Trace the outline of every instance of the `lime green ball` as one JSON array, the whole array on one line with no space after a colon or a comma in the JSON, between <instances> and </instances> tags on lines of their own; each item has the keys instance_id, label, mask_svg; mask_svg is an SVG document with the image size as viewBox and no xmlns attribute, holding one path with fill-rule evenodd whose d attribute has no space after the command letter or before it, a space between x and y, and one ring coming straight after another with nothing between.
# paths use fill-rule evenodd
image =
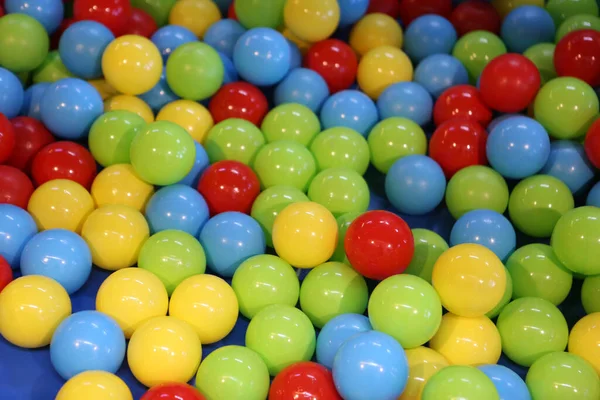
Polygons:
<instances>
[{"instance_id":1,"label":"lime green ball","mask_svg":"<svg viewBox=\"0 0 600 400\"><path fill-rule=\"evenodd\" d=\"M270 384L269 372L265 363L257 353L243 346L229 345L217 349L207 356L202 362L196 374L195 387L208 399L228 399L263 400L267 398Z\"/></svg>"},{"instance_id":2,"label":"lime green ball","mask_svg":"<svg viewBox=\"0 0 600 400\"><path fill-rule=\"evenodd\" d=\"M331 258L332 261L343 262L350 265L346 255L344 244L346 233L350 225L356 218L362 214L362 212L349 212L337 217L338 231L338 243L334 252Z\"/></svg>"},{"instance_id":3,"label":"lime green ball","mask_svg":"<svg viewBox=\"0 0 600 400\"><path fill-rule=\"evenodd\" d=\"M175 94L184 99L198 101L204 100L212 96L221 87L224 77L224 69L223 64L219 55L211 46L201 42L190 42L180 46L169 56L166 66L166 75L168 84Z\"/></svg>"},{"instance_id":4,"label":"lime green ball","mask_svg":"<svg viewBox=\"0 0 600 400\"><path fill-rule=\"evenodd\" d=\"M314 354L316 343L316 334L310 319L301 311L293 306L283 305L272 305L263 309L252 318L246 332L245 343L247 347L257 352L265 362L271 376L275 376L286 367L295 363L310 360Z\"/></svg>"},{"instance_id":5,"label":"lime green ball","mask_svg":"<svg viewBox=\"0 0 600 400\"><path fill-rule=\"evenodd\" d=\"M433 375L425 384L421 397L422 400L468 399L487 400L500 400L499 396L494 384L483 372L476 368L471 366L465 366L453 365L441 369L441 370Z\"/></svg>"},{"instance_id":6,"label":"lime green ball","mask_svg":"<svg viewBox=\"0 0 600 400\"><path fill-rule=\"evenodd\" d=\"M318 170L324 170L330 168L341 167L345 167L353 169L361 175L364 175L369 165L370 159L369 145L364 137L353 129L345 127L335 127L326 130L317 135L310 146L310 149L316 159Z\"/></svg>"},{"instance_id":7,"label":"lime green ball","mask_svg":"<svg viewBox=\"0 0 600 400\"><path fill-rule=\"evenodd\" d=\"M447 187L445 197L448 210L455 219L459 218L467 212L478 209L488 209L503 214L508 205L509 197L509 191L506 182L502 176L489 167L476 165L465 168L457 172L450 180Z\"/></svg>"},{"instance_id":8,"label":"lime green ball","mask_svg":"<svg viewBox=\"0 0 600 400\"><path fill-rule=\"evenodd\" d=\"M576 78L568 77L560 77L547 82L539 91L534 102L534 112L536 120L541 123L551 136L556 139L573 139L585 134L588 128L594 121L600 109L598 97L592 87L585 82Z\"/></svg>"},{"instance_id":9,"label":"lime green ball","mask_svg":"<svg viewBox=\"0 0 600 400\"><path fill-rule=\"evenodd\" d=\"M383 173L387 173L394 162L403 157L416 154L425 155L427 148L427 139L423 130L418 124L409 119L401 117L392 117L384 120L375 125L368 135L368 143L371 155L371 161L378 170Z\"/></svg>"},{"instance_id":10,"label":"lime green ball","mask_svg":"<svg viewBox=\"0 0 600 400\"><path fill-rule=\"evenodd\" d=\"M49 51L49 37L44 27L35 19L27 15L15 13L16 14L8 14L0 18L0 66L17 73L27 71L32 71L43 63Z\"/></svg>"},{"instance_id":11,"label":"lime green ball","mask_svg":"<svg viewBox=\"0 0 600 400\"><path fill-rule=\"evenodd\" d=\"M90 128L88 139L89 148L94 158L101 166L106 167L116 164L130 164L130 149L132 141L137 134L146 124L143 118L135 113L127 111L118 110L107 112L97 118Z\"/></svg>"},{"instance_id":12,"label":"lime green ball","mask_svg":"<svg viewBox=\"0 0 600 400\"><path fill-rule=\"evenodd\" d=\"M490 311L485 315L489 318L492 319L498 316L502 311L506 305L510 302L513 295L513 281L510 274L506 274L506 288L503 296L498 304Z\"/></svg>"},{"instance_id":13,"label":"lime green ball","mask_svg":"<svg viewBox=\"0 0 600 400\"><path fill-rule=\"evenodd\" d=\"M310 319L315 327L320 329L329 321L336 316L348 313L363 314L367 307L368 297L368 289L365 279L351 267L339 262L327 262L312 269L303 280L300 291L300 306L302 310Z\"/></svg>"},{"instance_id":14,"label":"lime green ball","mask_svg":"<svg viewBox=\"0 0 600 400\"><path fill-rule=\"evenodd\" d=\"M438 234L430 230L417 228L412 230L414 241L414 254L411 262L404 273L418 276L431 284L433 267L435 263L442 253L449 249L447 242Z\"/></svg>"},{"instance_id":15,"label":"lime green ball","mask_svg":"<svg viewBox=\"0 0 600 400\"><path fill-rule=\"evenodd\" d=\"M291 186L273 186L261 192L252 205L251 215L261 226L265 235L267 245L272 248L273 247L272 236L272 230L275 219L284 208L293 203L300 202L309 201L308 197L300 190Z\"/></svg>"},{"instance_id":16,"label":"lime green ball","mask_svg":"<svg viewBox=\"0 0 600 400\"><path fill-rule=\"evenodd\" d=\"M33 83L37 83L48 82L52 83L65 78L74 77L64 65L57 50L49 52L43 63L33 71Z\"/></svg>"},{"instance_id":17,"label":"lime green ball","mask_svg":"<svg viewBox=\"0 0 600 400\"><path fill-rule=\"evenodd\" d=\"M599 16L599 9L596 0L549 0L546 5L546 9L553 19L556 27L560 27L563 22L570 17L584 14L586 15Z\"/></svg>"},{"instance_id":18,"label":"lime green ball","mask_svg":"<svg viewBox=\"0 0 600 400\"><path fill-rule=\"evenodd\" d=\"M557 77L553 59L554 57L555 45L551 43L539 43L528 48L523 54L523 55L535 64L539 72L540 72L541 82L543 84Z\"/></svg>"},{"instance_id":19,"label":"lime green ball","mask_svg":"<svg viewBox=\"0 0 600 400\"><path fill-rule=\"evenodd\" d=\"M600 31L600 18L596 16L588 14L579 14L570 17L565 20L560 26L557 31L555 41L557 43L565 36L569 33L578 30L588 29L593 30Z\"/></svg>"},{"instance_id":20,"label":"lime green ball","mask_svg":"<svg viewBox=\"0 0 600 400\"><path fill-rule=\"evenodd\" d=\"M300 287L299 281L295 271L289 264L277 256L265 254L251 257L244 261L235 272L232 281L232 287L237 297L241 314L250 320L265 307L276 304L294 306L298 302Z\"/></svg>"},{"instance_id":21,"label":"lime green ball","mask_svg":"<svg viewBox=\"0 0 600 400\"><path fill-rule=\"evenodd\" d=\"M295 141L307 147L319 132L321 128L319 119L312 110L303 105L295 103L286 103L272 109L265 117L261 125L262 130L267 142L272 142L282 140L286 140Z\"/></svg>"},{"instance_id":22,"label":"lime green ball","mask_svg":"<svg viewBox=\"0 0 600 400\"><path fill-rule=\"evenodd\" d=\"M259 149L265 144L265 140L261 131L253 124L247 120L234 118L227 119L217 124L208 131L204 145L210 161L212 163L224 160L232 160L241 162L247 165L250 165Z\"/></svg>"},{"instance_id":23,"label":"lime green ball","mask_svg":"<svg viewBox=\"0 0 600 400\"><path fill-rule=\"evenodd\" d=\"M258 151L253 164L253 168L257 175L261 183L262 188L265 189L273 186L284 185L292 186L304 192L306 192L311 181L316 173L316 163L314 158L310 151L300 143L293 141L277 141L266 144Z\"/></svg>"},{"instance_id":24,"label":"lime green ball","mask_svg":"<svg viewBox=\"0 0 600 400\"><path fill-rule=\"evenodd\" d=\"M132 7L141 9L149 14L155 21L159 27L167 24L170 12L177 0L131 0Z\"/></svg>"},{"instance_id":25,"label":"lime green ball","mask_svg":"<svg viewBox=\"0 0 600 400\"><path fill-rule=\"evenodd\" d=\"M248 29L259 27L267 27L276 29L283 24L283 10L287 0L236 0L234 4L236 16L241 24Z\"/></svg>"},{"instance_id":26,"label":"lime green ball","mask_svg":"<svg viewBox=\"0 0 600 400\"><path fill-rule=\"evenodd\" d=\"M587 314L595 313L596 312L600 312L600 275L586 277L583 283L581 291L581 298L583 306Z\"/></svg>"},{"instance_id":27,"label":"lime green ball","mask_svg":"<svg viewBox=\"0 0 600 400\"><path fill-rule=\"evenodd\" d=\"M309 199L326 207L336 218L346 213L353 212L357 212L361 213L367 211L370 199L370 192L367 184L364 178L354 170L347 168L329 168L317 174L312 181L309 187L308 194Z\"/></svg>"},{"instance_id":28,"label":"lime green ball","mask_svg":"<svg viewBox=\"0 0 600 400\"><path fill-rule=\"evenodd\" d=\"M173 184L183 179L193 167L195 160L195 143L190 134L183 127L168 121L158 121L146 125L141 129L131 142L130 153L131 164L138 175L145 181L154 185L165 186Z\"/></svg>"},{"instance_id":29,"label":"lime green ball","mask_svg":"<svg viewBox=\"0 0 600 400\"><path fill-rule=\"evenodd\" d=\"M501 39L496 35L490 32L478 30L470 32L461 37L456 43L453 50L452 55L458 59L464 65L468 72L471 83L475 83L486 65L494 58L503 54L507 53L506 47Z\"/></svg>"}]
</instances>

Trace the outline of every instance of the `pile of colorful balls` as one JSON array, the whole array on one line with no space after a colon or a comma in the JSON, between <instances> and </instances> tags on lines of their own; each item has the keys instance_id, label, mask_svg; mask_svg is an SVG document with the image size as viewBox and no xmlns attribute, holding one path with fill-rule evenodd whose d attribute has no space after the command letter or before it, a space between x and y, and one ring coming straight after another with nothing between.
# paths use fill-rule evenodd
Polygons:
<instances>
[{"instance_id":1,"label":"pile of colorful balls","mask_svg":"<svg viewBox=\"0 0 600 400\"><path fill-rule=\"evenodd\" d=\"M597 0L0 0L0 398L76 400L457 400L600 400L600 151L600 20Z\"/></svg>"}]
</instances>

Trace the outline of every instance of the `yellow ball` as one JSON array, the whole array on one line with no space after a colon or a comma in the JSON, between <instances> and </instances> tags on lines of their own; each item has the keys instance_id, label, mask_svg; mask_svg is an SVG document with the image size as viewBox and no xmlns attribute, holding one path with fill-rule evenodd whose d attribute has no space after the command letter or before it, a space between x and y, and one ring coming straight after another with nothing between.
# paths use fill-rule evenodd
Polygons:
<instances>
[{"instance_id":1,"label":"yellow ball","mask_svg":"<svg viewBox=\"0 0 600 400\"><path fill-rule=\"evenodd\" d=\"M569 338L568 347L568 351L581 357L590 363L595 369L600 376L600 312L595 313L589 314L577 322L572 329Z\"/></svg>"},{"instance_id":2,"label":"yellow ball","mask_svg":"<svg viewBox=\"0 0 600 400\"><path fill-rule=\"evenodd\" d=\"M398 400L420 400L423 389L428 380L438 371L448 366L448 361L439 353L429 348L421 346L413 349L405 350L409 368L409 377L405 388Z\"/></svg>"},{"instance_id":3,"label":"yellow ball","mask_svg":"<svg viewBox=\"0 0 600 400\"><path fill-rule=\"evenodd\" d=\"M146 92L153 88L159 81L162 73L163 65L163 61L160 53L156 46L148 39L144 37L136 35L126 35L118 38L111 42L105 50L102 59L102 70L106 81L120 93L132 95L138 95Z\"/></svg>"},{"instance_id":4,"label":"yellow ball","mask_svg":"<svg viewBox=\"0 0 600 400\"><path fill-rule=\"evenodd\" d=\"M289 28L284 28L282 32L282 35L289 40L295 44L296 44L302 55L305 55L308 51L312 45L313 43L305 41L296 36Z\"/></svg>"},{"instance_id":5,"label":"yellow ball","mask_svg":"<svg viewBox=\"0 0 600 400\"><path fill-rule=\"evenodd\" d=\"M71 314L71 301L65 289L56 281L47 277L35 275L30 275L18 278L7 285L0 293L0 334L8 341L17 346L25 348L40 348L49 344L55 330L62 321Z\"/></svg>"},{"instance_id":6,"label":"yellow ball","mask_svg":"<svg viewBox=\"0 0 600 400\"><path fill-rule=\"evenodd\" d=\"M54 400L134 400L128 387L120 378L113 374L103 371L85 371L71 378L62 387Z\"/></svg>"},{"instance_id":7,"label":"yellow ball","mask_svg":"<svg viewBox=\"0 0 600 400\"><path fill-rule=\"evenodd\" d=\"M413 76L413 66L408 56L401 50L397 48L389 46L381 46L367 52L361 59L358 67L357 78L359 86L369 97L376 100L383 91L391 85L398 82L411 81Z\"/></svg>"},{"instance_id":8,"label":"yellow ball","mask_svg":"<svg viewBox=\"0 0 600 400\"><path fill-rule=\"evenodd\" d=\"M169 16L169 24L182 26L190 30L201 40L205 33L211 25L221 19L221 15L219 10L215 3L211 0L178 0L171 9Z\"/></svg>"},{"instance_id":9,"label":"yellow ball","mask_svg":"<svg viewBox=\"0 0 600 400\"><path fill-rule=\"evenodd\" d=\"M83 226L81 235L90 248L93 264L107 270L117 270L133 266L137 261L140 249L149 236L149 227L143 215L132 207L121 205L106 205L97 209L89 215Z\"/></svg>"},{"instance_id":10,"label":"yellow ball","mask_svg":"<svg viewBox=\"0 0 600 400\"><path fill-rule=\"evenodd\" d=\"M324 40L333 34L337 28L340 20L340 9L337 0L287 0L284 10L284 21L286 26L295 36L304 41L309 42L315 42Z\"/></svg>"},{"instance_id":11,"label":"yellow ball","mask_svg":"<svg viewBox=\"0 0 600 400\"><path fill-rule=\"evenodd\" d=\"M154 192L154 187L142 180L135 172L132 166L128 164L115 164L104 169L97 175L93 182L91 189L92 196L97 207L114 204L117 205L124 205L132 207L139 211L144 211L146 204Z\"/></svg>"},{"instance_id":12,"label":"yellow ball","mask_svg":"<svg viewBox=\"0 0 600 400\"><path fill-rule=\"evenodd\" d=\"M33 193L28 204L28 211L35 220L39 230L58 229L64 229L80 233L85 220L94 209L94 202L90 193L82 186L74 181L63 179L58 179L46 182L37 188Z\"/></svg>"},{"instance_id":13,"label":"yellow ball","mask_svg":"<svg viewBox=\"0 0 600 400\"><path fill-rule=\"evenodd\" d=\"M121 110L133 112L143 118L147 124L154 121L154 115L151 108L142 100L136 96L128 95L115 95L104 102L104 110L105 112L117 110Z\"/></svg>"},{"instance_id":14,"label":"yellow ball","mask_svg":"<svg viewBox=\"0 0 600 400\"><path fill-rule=\"evenodd\" d=\"M447 359L451 365L457 365L476 366L482 364L496 364L500 358L502 350L500 334L494 323L487 316L473 317L462 317L451 313L447 313L442 317L442 322L435 336L430 340L429 344L430 348L438 352Z\"/></svg>"},{"instance_id":15,"label":"yellow ball","mask_svg":"<svg viewBox=\"0 0 600 400\"><path fill-rule=\"evenodd\" d=\"M114 88L103 79L99 79L93 80L88 81L98 92L102 96L102 100L106 100L111 97L116 96L118 93Z\"/></svg>"},{"instance_id":16,"label":"yellow ball","mask_svg":"<svg viewBox=\"0 0 600 400\"><path fill-rule=\"evenodd\" d=\"M329 260L336 248L338 231L336 220L329 210L316 202L297 202L289 205L278 214L273 225L272 236L274 249L281 258L293 266L300 268L312 268Z\"/></svg>"},{"instance_id":17,"label":"yellow ball","mask_svg":"<svg viewBox=\"0 0 600 400\"><path fill-rule=\"evenodd\" d=\"M199 367L202 355L202 349L201 342L195 330L187 323L171 316L163 316L150 319L138 327L130 339L127 352L127 360L131 370L136 379L146 386L151 387L162 383L177 382L186 383L193 377ZM210 320L204 322L210 325Z\"/></svg>"},{"instance_id":18,"label":"yellow ball","mask_svg":"<svg viewBox=\"0 0 600 400\"><path fill-rule=\"evenodd\" d=\"M213 127L214 123L212 116L208 110L202 105L196 102L188 100L178 100L168 104L161 109L156 118L157 122L163 120L172 122L184 128L192 137L197 143L203 143L208 131Z\"/></svg>"},{"instance_id":19,"label":"yellow ball","mask_svg":"<svg viewBox=\"0 0 600 400\"><path fill-rule=\"evenodd\" d=\"M361 56L365 54L369 51L377 47L384 46L389 46L401 48L403 43L403 35L402 28L396 20L386 14L380 13L372 13L365 16L354 26L350 34L349 43L352 48Z\"/></svg>"},{"instance_id":20,"label":"yellow ball","mask_svg":"<svg viewBox=\"0 0 600 400\"><path fill-rule=\"evenodd\" d=\"M221 340L233 330L239 313L238 301L234 291L223 279L215 276L202 274L188 278L178 285L172 294L169 306L169 315L189 323L197 332L203 344L210 344Z\"/></svg>"},{"instance_id":21,"label":"yellow ball","mask_svg":"<svg viewBox=\"0 0 600 400\"><path fill-rule=\"evenodd\" d=\"M496 9L502 19L515 8L528 5L533 6L537 6L541 8L545 8L545 0L492 0L492 4Z\"/></svg>"},{"instance_id":22,"label":"yellow ball","mask_svg":"<svg viewBox=\"0 0 600 400\"><path fill-rule=\"evenodd\" d=\"M443 306L452 313L466 317L478 317L484 315L496 307L503 297L506 287L506 270L499 258L490 250L480 244L461 244L451 248L443 253L434 264L432 276L432 283L439 295Z\"/></svg>"},{"instance_id":23,"label":"yellow ball","mask_svg":"<svg viewBox=\"0 0 600 400\"><path fill-rule=\"evenodd\" d=\"M115 272L106 278L98 290L96 297L96 310L104 313L110 316L117 322L124 332L125 336L129 339L137 328L146 321L152 318L167 315L169 301L167 292L161 280L151 272L140 268L125 268Z\"/></svg>"}]
</instances>

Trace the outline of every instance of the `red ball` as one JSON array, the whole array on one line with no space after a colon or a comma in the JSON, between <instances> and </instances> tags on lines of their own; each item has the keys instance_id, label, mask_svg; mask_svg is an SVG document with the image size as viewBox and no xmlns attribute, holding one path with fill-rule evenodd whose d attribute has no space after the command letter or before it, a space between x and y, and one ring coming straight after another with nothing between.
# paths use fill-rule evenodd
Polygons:
<instances>
[{"instance_id":1,"label":"red ball","mask_svg":"<svg viewBox=\"0 0 600 400\"><path fill-rule=\"evenodd\" d=\"M4 16L5 14L4 9L2 5L0 5L0 17Z\"/></svg>"},{"instance_id":2,"label":"red ball","mask_svg":"<svg viewBox=\"0 0 600 400\"><path fill-rule=\"evenodd\" d=\"M459 85L446 89L440 96L435 103L433 112L435 125L437 126L450 119L461 116L472 119L485 127L491 122L492 116L492 112L485 104L481 98L480 94L474 86L468 85Z\"/></svg>"},{"instance_id":3,"label":"red ball","mask_svg":"<svg viewBox=\"0 0 600 400\"><path fill-rule=\"evenodd\" d=\"M252 169L241 162L226 160L211 165L205 170L200 179L198 185L198 191L202 194L206 201L211 215L215 215L221 213L231 211L235 211L249 214L253 203L256 198L260 193L260 183L258 178Z\"/></svg>"},{"instance_id":4,"label":"red ball","mask_svg":"<svg viewBox=\"0 0 600 400\"><path fill-rule=\"evenodd\" d=\"M332 94L349 88L355 82L358 66L357 56L349 45L337 39L328 39L323 41L315 43L309 48L304 61L305 67L313 70L320 74L326 82Z\"/></svg>"},{"instance_id":5,"label":"red ball","mask_svg":"<svg viewBox=\"0 0 600 400\"><path fill-rule=\"evenodd\" d=\"M374 13L381 13L386 14L390 16L395 19L399 18L400 10L400 6L398 0L370 0L367 11L367 14Z\"/></svg>"},{"instance_id":6,"label":"red ball","mask_svg":"<svg viewBox=\"0 0 600 400\"><path fill-rule=\"evenodd\" d=\"M125 29L123 34L130 34L137 35L149 38L155 33L158 28L158 26L153 18L146 12L142 10L137 8L132 8L131 16Z\"/></svg>"},{"instance_id":7,"label":"red ball","mask_svg":"<svg viewBox=\"0 0 600 400\"><path fill-rule=\"evenodd\" d=\"M410 228L404 220L395 214L387 211L377 210L367 212L356 218L348 228L344 243L345 251L349 261L355 270L365 277L378 280L382 280L393 275L402 273L408 266L412 259L414 251L414 240Z\"/></svg>"},{"instance_id":8,"label":"red ball","mask_svg":"<svg viewBox=\"0 0 600 400\"><path fill-rule=\"evenodd\" d=\"M483 30L491 32L499 35L501 26L501 18L494 6L487 1L481 0L467 0L456 7L450 16L450 21L455 28L459 36L464 35L469 32L479 30Z\"/></svg>"},{"instance_id":9,"label":"red ball","mask_svg":"<svg viewBox=\"0 0 600 400\"><path fill-rule=\"evenodd\" d=\"M449 120L440 125L435 131L430 140L429 147L429 156L439 164L448 179L461 169L474 165L487 165L486 144L488 135L485 129L478 123L470 119L463 117L458 117Z\"/></svg>"},{"instance_id":10,"label":"red ball","mask_svg":"<svg viewBox=\"0 0 600 400\"><path fill-rule=\"evenodd\" d=\"M568 76L578 78L595 87L600 85L600 32L587 29L574 31L566 35L557 43L554 54L554 65L558 76Z\"/></svg>"},{"instance_id":11,"label":"red ball","mask_svg":"<svg viewBox=\"0 0 600 400\"><path fill-rule=\"evenodd\" d=\"M91 20L101 23L111 30L116 37L121 35L125 32L132 13L132 8L129 0L75 0L73 6L73 16L76 21Z\"/></svg>"},{"instance_id":12,"label":"red ball","mask_svg":"<svg viewBox=\"0 0 600 400\"><path fill-rule=\"evenodd\" d=\"M452 0L400 0L399 6L400 10L400 18L404 25L407 26L415 19L426 14L436 14L448 18L452 11Z\"/></svg>"},{"instance_id":13,"label":"red ball","mask_svg":"<svg viewBox=\"0 0 600 400\"><path fill-rule=\"evenodd\" d=\"M233 1L230 5L228 9L228 11L227 18L230 19L237 21L238 19L235 10L235 1Z\"/></svg>"},{"instance_id":14,"label":"red ball","mask_svg":"<svg viewBox=\"0 0 600 400\"><path fill-rule=\"evenodd\" d=\"M77 22L72 18L66 18L61 21L61 22L59 26L55 32L51 35L50 42L50 47L53 51L54 50L58 49L60 40L65 30L74 23Z\"/></svg>"},{"instance_id":15,"label":"red ball","mask_svg":"<svg viewBox=\"0 0 600 400\"><path fill-rule=\"evenodd\" d=\"M95 160L90 152L84 147L76 143L68 141L58 141L50 144L41 149L34 158L32 164L31 173L33 180L37 186L54 179L67 179L75 181L89 190L97 173L97 168Z\"/></svg>"},{"instance_id":16,"label":"red ball","mask_svg":"<svg viewBox=\"0 0 600 400\"><path fill-rule=\"evenodd\" d=\"M28 176L17 168L6 165L0 165L0 204L11 204L26 209L30 198L34 190L34 186Z\"/></svg>"},{"instance_id":17,"label":"red ball","mask_svg":"<svg viewBox=\"0 0 600 400\"><path fill-rule=\"evenodd\" d=\"M159 385L155 386L150 389L142 396L140 400L207 400L196 388L184 383L164 383Z\"/></svg>"},{"instance_id":18,"label":"red ball","mask_svg":"<svg viewBox=\"0 0 600 400\"><path fill-rule=\"evenodd\" d=\"M5 259L5 258L0 255L0 293L13 279L13 275L11 267Z\"/></svg>"},{"instance_id":19,"label":"red ball","mask_svg":"<svg viewBox=\"0 0 600 400\"><path fill-rule=\"evenodd\" d=\"M4 114L0 113L0 164L5 162L9 159L13 152L15 148L16 144L16 139L14 130L11 123L8 119Z\"/></svg>"},{"instance_id":20,"label":"red ball","mask_svg":"<svg viewBox=\"0 0 600 400\"><path fill-rule=\"evenodd\" d=\"M272 383L269 393L269 400L340 400L342 399L336 390L331 372L323 366L314 362L299 362L283 369L275 378Z\"/></svg>"},{"instance_id":21,"label":"red ball","mask_svg":"<svg viewBox=\"0 0 600 400\"><path fill-rule=\"evenodd\" d=\"M584 145L586 154L591 163L597 168L600 168L600 119L596 119L596 121L592 124L588 130L586 135Z\"/></svg>"},{"instance_id":22,"label":"red ball","mask_svg":"<svg viewBox=\"0 0 600 400\"><path fill-rule=\"evenodd\" d=\"M11 121L15 133L16 143L15 148L7 163L27 173L29 172L33 158L43 147L55 141L55 139L52 135L41 122L33 118L21 116L13 119Z\"/></svg>"},{"instance_id":23,"label":"red ball","mask_svg":"<svg viewBox=\"0 0 600 400\"><path fill-rule=\"evenodd\" d=\"M244 119L256 125L260 125L269 108L267 99L260 89L250 83L242 82L234 82L225 85L218 90L209 103L209 110L213 117L215 123L231 118L237 118Z\"/></svg>"}]
</instances>

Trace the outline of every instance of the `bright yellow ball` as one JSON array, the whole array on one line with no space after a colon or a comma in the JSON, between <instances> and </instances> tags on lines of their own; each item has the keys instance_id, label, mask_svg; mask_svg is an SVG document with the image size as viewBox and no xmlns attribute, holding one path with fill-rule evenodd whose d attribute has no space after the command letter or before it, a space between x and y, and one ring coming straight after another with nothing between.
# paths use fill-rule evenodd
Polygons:
<instances>
[{"instance_id":1,"label":"bright yellow ball","mask_svg":"<svg viewBox=\"0 0 600 400\"><path fill-rule=\"evenodd\" d=\"M312 268L325 262L330 259L337 245L338 228L335 217L323 206L314 202L297 202L289 205L278 214L273 225L272 236L274 249L281 258L293 266L300 268Z\"/></svg>"},{"instance_id":2,"label":"bright yellow ball","mask_svg":"<svg viewBox=\"0 0 600 400\"><path fill-rule=\"evenodd\" d=\"M62 387L54 400L134 400L128 387L120 378L113 374L103 371L85 371L71 378Z\"/></svg>"},{"instance_id":3,"label":"bright yellow ball","mask_svg":"<svg viewBox=\"0 0 600 400\"><path fill-rule=\"evenodd\" d=\"M172 122L184 128L192 137L197 143L203 143L208 131L213 127L214 123L212 116L208 110L202 105L196 102L188 100L178 100L168 104L161 109L156 118L157 122L162 120Z\"/></svg>"},{"instance_id":4,"label":"bright yellow ball","mask_svg":"<svg viewBox=\"0 0 600 400\"><path fill-rule=\"evenodd\" d=\"M116 89L120 93L132 95L138 95L146 92L153 88L159 81L162 73L163 65L163 61L160 53L156 46L148 39L144 37L136 35L126 35L118 38L111 42L105 50L102 59L102 69L106 82Z\"/></svg>"},{"instance_id":5,"label":"bright yellow ball","mask_svg":"<svg viewBox=\"0 0 600 400\"><path fill-rule=\"evenodd\" d=\"M187 323L171 316L152 318L139 326L130 339L127 352L127 360L131 370L136 379L146 386L151 387L162 383L177 382L186 383L193 377L199 367L202 355L202 348L200 340L195 330ZM210 320L204 322L210 325Z\"/></svg>"},{"instance_id":6,"label":"bright yellow ball","mask_svg":"<svg viewBox=\"0 0 600 400\"><path fill-rule=\"evenodd\" d=\"M364 55L360 61L358 68L357 77L359 87L370 97L376 100L383 91L392 84L400 82L411 81L413 76L413 66L408 56L401 50L397 48L389 46L382 46L371 50Z\"/></svg>"},{"instance_id":7,"label":"bright yellow ball","mask_svg":"<svg viewBox=\"0 0 600 400\"><path fill-rule=\"evenodd\" d=\"M211 25L221 19L220 11L216 5L212 0L178 0L171 9L169 16L169 24L182 26L190 30L201 40L205 33Z\"/></svg>"},{"instance_id":8,"label":"bright yellow ball","mask_svg":"<svg viewBox=\"0 0 600 400\"><path fill-rule=\"evenodd\" d=\"M133 168L130 164L115 164L104 169L97 175L93 182L91 189L92 196L97 207L114 204L117 205L124 205L132 207L139 211L143 212L148 201L154 192L154 186L143 181L135 172Z\"/></svg>"},{"instance_id":9,"label":"bright yellow ball","mask_svg":"<svg viewBox=\"0 0 600 400\"><path fill-rule=\"evenodd\" d=\"M188 278L178 285L172 294L169 306L169 315L189 323L197 332L203 344L211 344L224 338L233 330L239 313L238 301L234 291L223 279L215 276L202 274Z\"/></svg>"},{"instance_id":10,"label":"bright yellow ball","mask_svg":"<svg viewBox=\"0 0 600 400\"><path fill-rule=\"evenodd\" d=\"M87 82L92 85L98 92L102 96L102 100L106 100L112 97L117 95L118 93L114 88L103 79L99 79L95 80L91 80Z\"/></svg>"},{"instance_id":11,"label":"bright yellow ball","mask_svg":"<svg viewBox=\"0 0 600 400\"><path fill-rule=\"evenodd\" d=\"M423 389L428 380L438 371L450 365L448 361L439 353L429 348L421 346L413 349L405 350L409 368L409 377L405 388L398 400L420 400Z\"/></svg>"},{"instance_id":12,"label":"bright yellow ball","mask_svg":"<svg viewBox=\"0 0 600 400\"><path fill-rule=\"evenodd\" d=\"M568 347L568 351L581 357L590 363L595 369L600 376L600 312L595 313L589 314L577 322L572 329L569 338Z\"/></svg>"},{"instance_id":13,"label":"bright yellow ball","mask_svg":"<svg viewBox=\"0 0 600 400\"><path fill-rule=\"evenodd\" d=\"M111 274L104 281L98 290L96 297L96 310L111 316L119 325L124 332L126 338L130 338L136 329L144 322L155 317L166 316L168 309L168 294L161 280L151 272L140 268L125 268Z\"/></svg>"},{"instance_id":14,"label":"bright yellow ball","mask_svg":"<svg viewBox=\"0 0 600 400\"><path fill-rule=\"evenodd\" d=\"M94 202L90 193L81 185L71 180L61 179L46 182L37 188L32 195L28 204L28 211L35 220L39 230L58 229L64 229L80 233L85 220L94 209Z\"/></svg>"},{"instance_id":15,"label":"bright yellow ball","mask_svg":"<svg viewBox=\"0 0 600 400\"><path fill-rule=\"evenodd\" d=\"M352 48L361 56L365 54L369 51L377 47L384 46L389 46L401 48L403 43L403 35L402 28L396 20L386 14L380 13L372 13L365 16L354 26L350 34L349 43Z\"/></svg>"},{"instance_id":16,"label":"bright yellow ball","mask_svg":"<svg viewBox=\"0 0 600 400\"><path fill-rule=\"evenodd\" d=\"M104 112L119 110L129 111L138 115L144 119L146 123L150 123L154 121L154 115L151 108L142 100L136 96L128 95L115 95L104 102Z\"/></svg>"},{"instance_id":17,"label":"bright yellow ball","mask_svg":"<svg viewBox=\"0 0 600 400\"><path fill-rule=\"evenodd\" d=\"M304 41L313 43L319 41L325 40L333 34L337 28L340 20L340 9L337 0L287 0L284 10L284 21L286 26L295 36Z\"/></svg>"},{"instance_id":18,"label":"bright yellow ball","mask_svg":"<svg viewBox=\"0 0 600 400\"><path fill-rule=\"evenodd\" d=\"M506 270L499 258L490 250L480 244L460 244L449 249L440 256L434 265L432 276L432 283L439 295L443 306L449 311L460 316L471 317L483 316L496 307L503 297L506 287Z\"/></svg>"},{"instance_id":19,"label":"bright yellow ball","mask_svg":"<svg viewBox=\"0 0 600 400\"><path fill-rule=\"evenodd\" d=\"M93 264L107 270L117 270L133 266L137 261L140 249L149 236L149 227L143 215L132 207L121 205L106 205L97 209L89 215L82 228L81 236L87 243L91 251Z\"/></svg>"},{"instance_id":20,"label":"bright yellow ball","mask_svg":"<svg viewBox=\"0 0 600 400\"><path fill-rule=\"evenodd\" d=\"M537 6L541 8L545 8L545 0L492 0L492 4L502 19L514 9L518 7L529 5L530 6Z\"/></svg>"},{"instance_id":21,"label":"bright yellow ball","mask_svg":"<svg viewBox=\"0 0 600 400\"><path fill-rule=\"evenodd\" d=\"M7 285L0 293L0 334L8 341L17 346L25 348L40 348L49 344L53 334L60 323L71 314L71 301L65 289L56 281L47 277L35 275L30 275L18 278Z\"/></svg>"}]
</instances>

